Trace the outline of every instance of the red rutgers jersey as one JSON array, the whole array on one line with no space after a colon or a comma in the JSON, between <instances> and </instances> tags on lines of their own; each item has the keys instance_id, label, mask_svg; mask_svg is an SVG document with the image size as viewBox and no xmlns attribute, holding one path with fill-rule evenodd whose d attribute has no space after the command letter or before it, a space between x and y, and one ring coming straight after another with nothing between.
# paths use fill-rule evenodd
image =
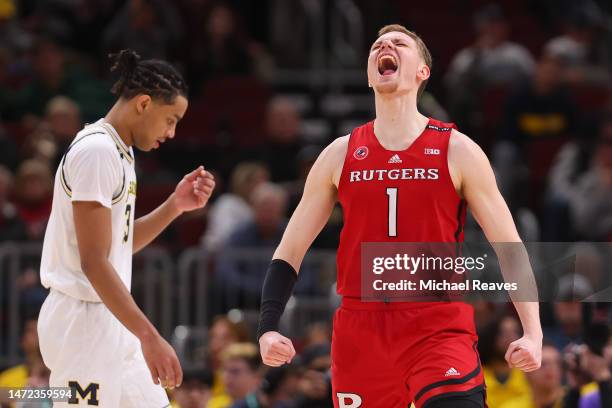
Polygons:
<instances>
[{"instance_id":1,"label":"red rutgers jersey","mask_svg":"<svg viewBox=\"0 0 612 408\"><path fill-rule=\"evenodd\" d=\"M458 242L463 240L463 227L466 209L465 201L460 198L455 189L448 169L447 156L450 134L455 125L431 119L423 132L406 150L394 151L385 149L375 137L373 121L355 129L350 136L348 148L338 188L339 201L344 211L344 225L341 235L337 259L338 281L338 293L343 296L359 298L361 294L360 251L363 242Z\"/></svg>"},{"instance_id":2,"label":"red rutgers jersey","mask_svg":"<svg viewBox=\"0 0 612 408\"><path fill-rule=\"evenodd\" d=\"M460 302L368 302L363 300L361 289L361 244L368 242L446 242L451 243L462 241L466 204L456 192L448 169L447 156L450 135L454 125L431 119L423 132L405 151L391 151L382 147L374 134L373 121L355 129L351 135L338 189L339 200L344 210L344 226L338 251L338 293L344 297L334 317L332 347L332 387L335 408L406 408L412 400L417 408L425 408L434 400L447 398L472 398L476 401L484 401L483 377L476 346L477 338L471 305Z\"/></svg>"}]
</instances>

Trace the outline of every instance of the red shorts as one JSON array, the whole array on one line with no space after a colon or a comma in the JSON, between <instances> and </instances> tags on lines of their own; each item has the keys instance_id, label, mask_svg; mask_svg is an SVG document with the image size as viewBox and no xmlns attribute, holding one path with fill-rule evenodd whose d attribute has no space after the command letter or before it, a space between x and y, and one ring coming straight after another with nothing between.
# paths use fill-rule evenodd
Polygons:
<instances>
[{"instance_id":1,"label":"red shorts","mask_svg":"<svg viewBox=\"0 0 612 408\"><path fill-rule=\"evenodd\" d=\"M332 387L335 408L408 408L411 401L419 408L426 408L429 402L449 396L469 395L484 390L484 379L476 346L477 340L472 306L462 303L374 303L345 298L334 316L332 347Z\"/></svg>"}]
</instances>

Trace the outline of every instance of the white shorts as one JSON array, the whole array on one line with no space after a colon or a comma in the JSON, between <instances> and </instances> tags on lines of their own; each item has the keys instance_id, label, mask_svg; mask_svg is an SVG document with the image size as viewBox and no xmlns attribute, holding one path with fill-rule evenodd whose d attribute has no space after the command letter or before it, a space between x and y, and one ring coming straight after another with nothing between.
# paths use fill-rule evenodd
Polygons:
<instances>
[{"instance_id":1,"label":"white shorts","mask_svg":"<svg viewBox=\"0 0 612 408\"><path fill-rule=\"evenodd\" d=\"M71 402L55 402L53 407L95 406L106 408L119 408L144 407L161 408L169 406L169 400L163 388L159 385L154 384L142 353L139 340L120 323L103 303L92 303L73 298L55 290L51 290L41 309L38 322L40 348L44 362L51 371L50 387L70 387L77 390Z\"/></svg>"}]
</instances>

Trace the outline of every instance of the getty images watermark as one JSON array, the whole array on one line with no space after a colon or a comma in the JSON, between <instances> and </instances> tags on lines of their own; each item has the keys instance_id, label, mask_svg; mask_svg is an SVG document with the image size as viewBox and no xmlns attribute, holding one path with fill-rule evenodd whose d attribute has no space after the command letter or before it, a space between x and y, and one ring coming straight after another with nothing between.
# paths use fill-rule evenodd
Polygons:
<instances>
[{"instance_id":1,"label":"getty images watermark","mask_svg":"<svg viewBox=\"0 0 612 408\"><path fill-rule=\"evenodd\" d=\"M363 243L361 249L362 300L367 301L473 301L484 300L501 302L510 301L571 301L612 302L612 243L486 243L473 243Z\"/></svg>"}]
</instances>

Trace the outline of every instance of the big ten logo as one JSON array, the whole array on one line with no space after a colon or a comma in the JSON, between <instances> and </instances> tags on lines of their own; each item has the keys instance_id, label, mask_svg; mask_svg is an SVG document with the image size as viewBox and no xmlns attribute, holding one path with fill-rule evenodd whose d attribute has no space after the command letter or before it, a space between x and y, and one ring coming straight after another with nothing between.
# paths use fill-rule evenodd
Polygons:
<instances>
[{"instance_id":1,"label":"big ten logo","mask_svg":"<svg viewBox=\"0 0 612 408\"><path fill-rule=\"evenodd\" d=\"M95 406L99 406L98 392L100 385L96 383L90 383L84 390L81 386L77 381L69 381L68 386L71 390L71 398L68 400L68 404L79 404L79 397L83 400L87 400L87 405Z\"/></svg>"},{"instance_id":2,"label":"big ten logo","mask_svg":"<svg viewBox=\"0 0 612 408\"><path fill-rule=\"evenodd\" d=\"M339 408L354 408L361 407L362 403L362 399L359 395L352 393L339 393L338 391L337 396L339 403Z\"/></svg>"}]
</instances>

